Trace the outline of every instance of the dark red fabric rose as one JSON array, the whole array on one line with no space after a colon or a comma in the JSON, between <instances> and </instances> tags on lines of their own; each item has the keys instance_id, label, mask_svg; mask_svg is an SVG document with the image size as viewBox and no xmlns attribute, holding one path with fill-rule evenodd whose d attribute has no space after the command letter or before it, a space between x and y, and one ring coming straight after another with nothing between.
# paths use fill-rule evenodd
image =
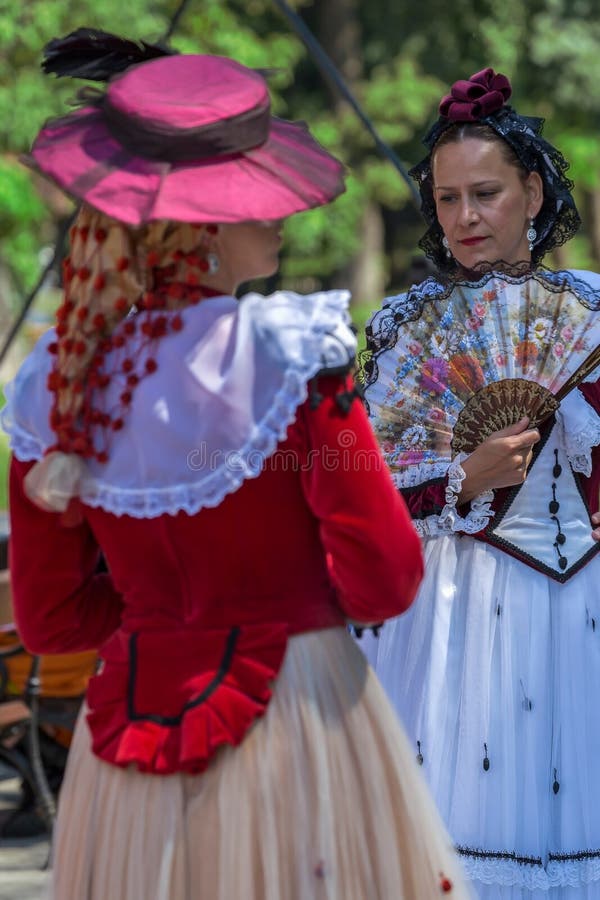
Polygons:
<instances>
[{"instance_id":1,"label":"dark red fabric rose","mask_svg":"<svg viewBox=\"0 0 600 900\"><path fill-rule=\"evenodd\" d=\"M440 103L439 112L441 116L455 122L477 121L500 109L510 97L512 92L511 86L508 78L500 73L496 74L492 68L487 68L473 75L467 80L460 80L454 83L450 94L444 97Z\"/></svg>"}]
</instances>

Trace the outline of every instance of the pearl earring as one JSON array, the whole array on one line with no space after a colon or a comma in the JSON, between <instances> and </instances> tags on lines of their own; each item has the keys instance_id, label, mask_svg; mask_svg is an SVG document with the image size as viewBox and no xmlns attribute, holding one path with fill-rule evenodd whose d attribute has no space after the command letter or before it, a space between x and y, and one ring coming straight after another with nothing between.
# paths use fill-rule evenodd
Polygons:
<instances>
[{"instance_id":1,"label":"pearl earring","mask_svg":"<svg viewBox=\"0 0 600 900\"><path fill-rule=\"evenodd\" d=\"M208 265L208 273L212 275L218 273L220 266L220 262L218 257L214 252L209 252L206 256L206 261Z\"/></svg>"},{"instance_id":2,"label":"pearl earring","mask_svg":"<svg viewBox=\"0 0 600 900\"><path fill-rule=\"evenodd\" d=\"M445 249L446 254L447 258L451 258L452 255L449 246L449 242L446 236L444 235L442 239L442 243Z\"/></svg>"},{"instance_id":3,"label":"pearl earring","mask_svg":"<svg viewBox=\"0 0 600 900\"><path fill-rule=\"evenodd\" d=\"M537 232L534 226L534 219L535 218L531 217L529 223L529 229L527 230L526 237L528 241L528 248L530 252L533 250L535 241L537 237Z\"/></svg>"}]
</instances>

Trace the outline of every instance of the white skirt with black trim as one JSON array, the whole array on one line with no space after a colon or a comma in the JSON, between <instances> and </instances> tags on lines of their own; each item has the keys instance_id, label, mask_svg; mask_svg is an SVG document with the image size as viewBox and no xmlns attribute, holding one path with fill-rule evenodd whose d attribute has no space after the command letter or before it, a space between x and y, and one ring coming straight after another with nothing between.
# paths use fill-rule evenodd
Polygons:
<instances>
[{"instance_id":1,"label":"white skirt with black trim","mask_svg":"<svg viewBox=\"0 0 600 900\"><path fill-rule=\"evenodd\" d=\"M432 537L425 542L426 574L418 599L406 614L385 624L377 640L365 634L361 643L402 720L443 817L479 897L489 900L586 900L600 899L600 557L596 557L562 585L493 547L465 535Z\"/></svg>"}]
</instances>

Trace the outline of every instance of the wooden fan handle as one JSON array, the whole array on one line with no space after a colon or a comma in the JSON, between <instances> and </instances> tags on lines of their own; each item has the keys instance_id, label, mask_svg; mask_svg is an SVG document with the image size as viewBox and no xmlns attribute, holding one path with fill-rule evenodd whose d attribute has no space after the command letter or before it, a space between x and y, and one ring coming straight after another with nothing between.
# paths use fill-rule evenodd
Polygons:
<instances>
[{"instance_id":1,"label":"wooden fan handle","mask_svg":"<svg viewBox=\"0 0 600 900\"><path fill-rule=\"evenodd\" d=\"M565 397L587 377L600 363L600 344L584 361L559 390L555 395L556 399L560 401Z\"/></svg>"}]
</instances>

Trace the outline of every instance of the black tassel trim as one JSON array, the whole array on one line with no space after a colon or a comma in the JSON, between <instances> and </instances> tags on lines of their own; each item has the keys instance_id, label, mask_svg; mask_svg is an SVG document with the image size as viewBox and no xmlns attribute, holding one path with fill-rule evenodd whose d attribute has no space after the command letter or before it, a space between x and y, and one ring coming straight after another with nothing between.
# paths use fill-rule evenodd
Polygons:
<instances>
[{"instance_id":1,"label":"black tassel trim","mask_svg":"<svg viewBox=\"0 0 600 900\"><path fill-rule=\"evenodd\" d=\"M372 626L361 626L353 624L349 626L351 631L357 639L361 639L365 631L371 631L376 638L378 638L380 631L383 626L383 623L378 623Z\"/></svg>"}]
</instances>

